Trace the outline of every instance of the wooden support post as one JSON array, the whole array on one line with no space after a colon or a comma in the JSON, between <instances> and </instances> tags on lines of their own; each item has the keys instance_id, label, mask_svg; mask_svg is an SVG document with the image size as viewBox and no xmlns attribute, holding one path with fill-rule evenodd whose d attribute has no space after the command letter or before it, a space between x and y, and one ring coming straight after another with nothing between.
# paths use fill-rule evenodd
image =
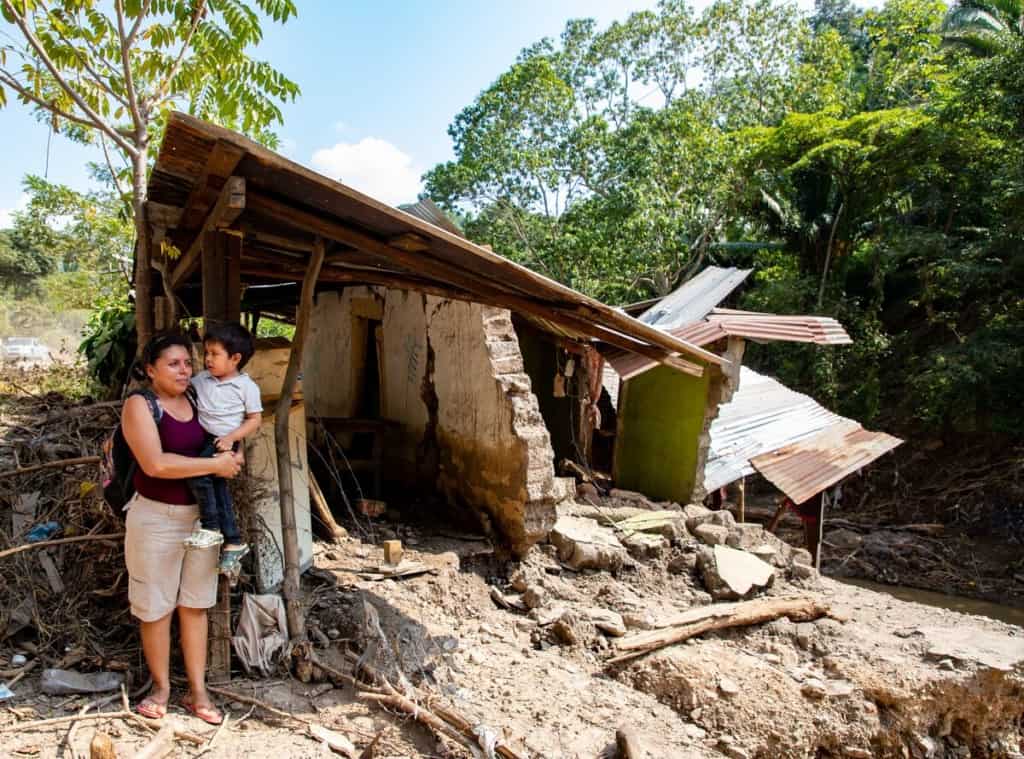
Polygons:
<instances>
[{"instance_id":1,"label":"wooden support post","mask_svg":"<svg viewBox=\"0 0 1024 759\"><path fill-rule=\"evenodd\" d=\"M209 645L208 678L210 683L218 685L227 684L231 682L231 628L231 601L229 579L221 574L218 578L218 594L217 603L209 613Z\"/></svg>"},{"instance_id":2,"label":"wooden support post","mask_svg":"<svg viewBox=\"0 0 1024 759\"><path fill-rule=\"evenodd\" d=\"M738 486L737 507L738 505L738 522L745 522L745 484L746 478L742 477L739 481Z\"/></svg>"},{"instance_id":3,"label":"wooden support post","mask_svg":"<svg viewBox=\"0 0 1024 759\"><path fill-rule=\"evenodd\" d=\"M302 357L309 326L316 284L325 254L325 244L319 237L315 243L303 282L296 317L296 326L288 365L275 411L275 443L279 483L282 537L285 566L283 588L289 636L292 640L305 640L305 627L299 593L299 549L296 523L295 504L290 452L289 421L293 391L302 365Z\"/></svg>"},{"instance_id":4,"label":"wooden support post","mask_svg":"<svg viewBox=\"0 0 1024 759\"><path fill-rule=\"evenodd\" d=\"M241 281L240 274L241 238L233 234L222 231L214 231L205 233L202 245L202 272L203 314L206 325L240 320Z\"/></svg>"}]
</instances>

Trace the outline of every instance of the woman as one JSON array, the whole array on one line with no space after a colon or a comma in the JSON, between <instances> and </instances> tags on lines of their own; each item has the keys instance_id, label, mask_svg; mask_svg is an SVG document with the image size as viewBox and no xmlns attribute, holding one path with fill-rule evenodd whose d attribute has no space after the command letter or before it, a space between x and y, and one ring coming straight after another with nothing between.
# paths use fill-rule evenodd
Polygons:
<instances>
[{"instance_id":1,"label":"woman","mask_svg":"<svg viewBox=\"0 0 1024 759\"><path fill-rule=\"evenodd\" d=\"M208 475L233 478L240 470L241 456L228 452L212 458L195 458L203 447L206 438L190 399L185 395L193 372L188 340L181 335L163 334L152 338L142 352L140 363L162 413L158 425L145 397L136 394L127 399L122 416L122 432L138 464L134 482L136 494L129 504L126 522L125 555L129 578L129 596L132 614L139 619L142 647L153 682L151 692L136 708L140 714L157 720L166 714L170 691L170 633L172 612L177 608L189 693L182 705L194 715L211 724L219 724L223 718L210 699L205 686L205 667L207 656L207 610L215 604L217 587L217 551L185 551L183 542L198 517L198 508L185 481L189 477Z\"/></svg>"}]
</instances>

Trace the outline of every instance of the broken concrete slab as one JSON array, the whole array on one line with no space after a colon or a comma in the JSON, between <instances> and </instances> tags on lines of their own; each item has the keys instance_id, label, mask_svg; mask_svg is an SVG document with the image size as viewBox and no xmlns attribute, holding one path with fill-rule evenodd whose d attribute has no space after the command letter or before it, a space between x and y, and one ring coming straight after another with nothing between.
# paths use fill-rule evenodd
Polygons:
<instances>
[{"instance_id":1,"label":"broken concrete slab","mask_svg":"<svg viewBox=\"0 0 1024 759\"><path fill-rule=\"evenodd\" d=\"M662 510L649 512L620 521L616 526L626 534L641 533L657 534L669 539L684 537L686 533L685 518L683 512Z\"/></svg>"},{"instance_id":2,"label":"broken concrete slab","mask_svg":"<svg viewBox=\"0 0 1024 759\"><path fill-rule=\"evenodd\" d=\"M703 549L699 555L699 564L705 586L710 594L717 599L737 599L742 598L755 591L768 587L774 580L775 571L771 566L752 554L717 544L713 550Z\"/></svg>"},{"instance_id":3,"label":"broken concrete slab","mask_svg":"<svg viewBox=\"0 0 1024 759\"><path fill-rule=\"evenodd\" d=\"M1024 670L1024 638L1012 638L1001 634L973 629L969 626L959 627L947 627L932 626L918 628L917 632L924 636L926 644L926 653L929 658L937 660L946 659L974 664L1005 672L1010 672L1016 669Z\"/></svg>"},{"instance_id":4,"label":"broken concrete slab","mask_svg":"<svg viewBox=\"0 0 1024 759\"><path fill-rule=\"evenodd\" d=\"M690 532L694 532L698 526L707 522L713 513L710 509L698 504L689 504L683 508L683 514L686 520L686 526Z\"/></svg>"},{"instance_id":5,"label":"broken concrete slab","mask_svg":"<svg viewBox=\"0 0 1024 759\"><path fill-rule=\"evenodd\" d=\"M626 549L619 541L612 530L601 526L592 520L578 517L561 516L550 533L549 540L557 549L559 559L573 569L593 569L616 570L622 567L628 557Z\"/></svg>"},{"instance_id":6,"label":"broken concrete slab","mask_svg":"<svg viewBox=\"0 0 1024 759\"><path fill-rule=\"evenodd\" d=\"M727 542L729 535L729 531L726 527L709 523L705 523L697 526L693 532L695 536L704 543L712 546L723 545Z\"/></svg>"}]
</instances>

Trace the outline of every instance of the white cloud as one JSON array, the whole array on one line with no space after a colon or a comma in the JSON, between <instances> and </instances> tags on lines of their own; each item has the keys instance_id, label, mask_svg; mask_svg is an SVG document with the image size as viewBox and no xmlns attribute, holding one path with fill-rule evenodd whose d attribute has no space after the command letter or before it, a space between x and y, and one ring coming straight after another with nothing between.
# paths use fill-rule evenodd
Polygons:
<instances>
[{"instance_id":1,"label":"white cloud","mask_svg":"<svg viewBox=\"0 0 1024 759\"><path fill-rule=\"evenodd\" d=\"M415 166L410 156L388 141L374 137L366 137L356 143L339 142L332 147L318 150L312 156L313 167L317 170L379 200L394 205L415 201L422 187L420 180L422 170Z\"/></svg>"},{"instance_id":2,"label":"white cloud","mask_svg":"<svg viewBox=\"0 0 1024 759\"><path fill-rule=\"evenodd\" d=\"M9 208L0 208L0 229L5 229L10 228L13 224L13 214L18 211L22 211L28 206L29 198L28 193L21 193L13 207Z\"/></svg>"}]
</instances>

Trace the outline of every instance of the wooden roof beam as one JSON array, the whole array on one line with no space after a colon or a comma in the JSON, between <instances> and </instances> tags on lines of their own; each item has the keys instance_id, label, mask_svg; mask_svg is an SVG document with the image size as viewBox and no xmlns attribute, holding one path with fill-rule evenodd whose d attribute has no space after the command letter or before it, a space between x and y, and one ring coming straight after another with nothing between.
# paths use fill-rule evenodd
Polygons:
<instances>
[{"instance_id":1,"label":"wooden roof beam","mask_svg":"<svg viewBox=\"0 0 1024 759\"><path fill-rule=\"evenodd\" d=\"M444 298L494 306L534 315L544 319L550 319L550 315L544 306L515 296L504 296L500 294L482 295L453 286L449 287L399 274L358 270L347 271L324 267L319 274L319 281L339 283L376 285L397 289L418 291ZM703 367L661 349L637 341L612 330L577 317L563 314L562 323L616 347L632 352L690 375L700 377L703 373ZM298 280L304 275L300 266L282 267L254 266L243 261L241 273L273 279Z\"/></svg>"},{"instance_id":2,"label":"wooden roof beam","mask_svg":"<svg viewBox=\"0 0 1024 759\"><path fill-rule=\"evenodd\" d=\"M244 178L232 176L226 181L213 208L206 218L188 249L180 258L169 275L169 285L171 290L177 289L195 270L199 263L204 235L208 232L230 227L246 207L246 184Z\"/></svg>"},{"instance_id":3,"label":"wooden roof beam","mask_svg":"<svg viewBox=\"0 0 1024 759\"><path fill-rule=\"evenodd\" d=\"M626 349L636 352L637 340L624 337L623 332L646 332L641 336L658 348L659 362L666 363L664 356L687 352L713 364L729 363L718 356L622 314L620 321L599 310L577 307L572 310L536 303L528 298L499 288L480 276L427 256L415 254L396 248L365 233L325 217L296 208L256 192L249 194L249 207L259 213L273 216L282 222L391 260L404 268L419 272L477 296L475 300L533 314L554 322L563 322L598 338L598 332L611 336L606 342L619 346L625 339L632 347ZM703 371L700 366L681 358L673 362L674 367L700 377Z\"/></svg>"}]
</instances>

